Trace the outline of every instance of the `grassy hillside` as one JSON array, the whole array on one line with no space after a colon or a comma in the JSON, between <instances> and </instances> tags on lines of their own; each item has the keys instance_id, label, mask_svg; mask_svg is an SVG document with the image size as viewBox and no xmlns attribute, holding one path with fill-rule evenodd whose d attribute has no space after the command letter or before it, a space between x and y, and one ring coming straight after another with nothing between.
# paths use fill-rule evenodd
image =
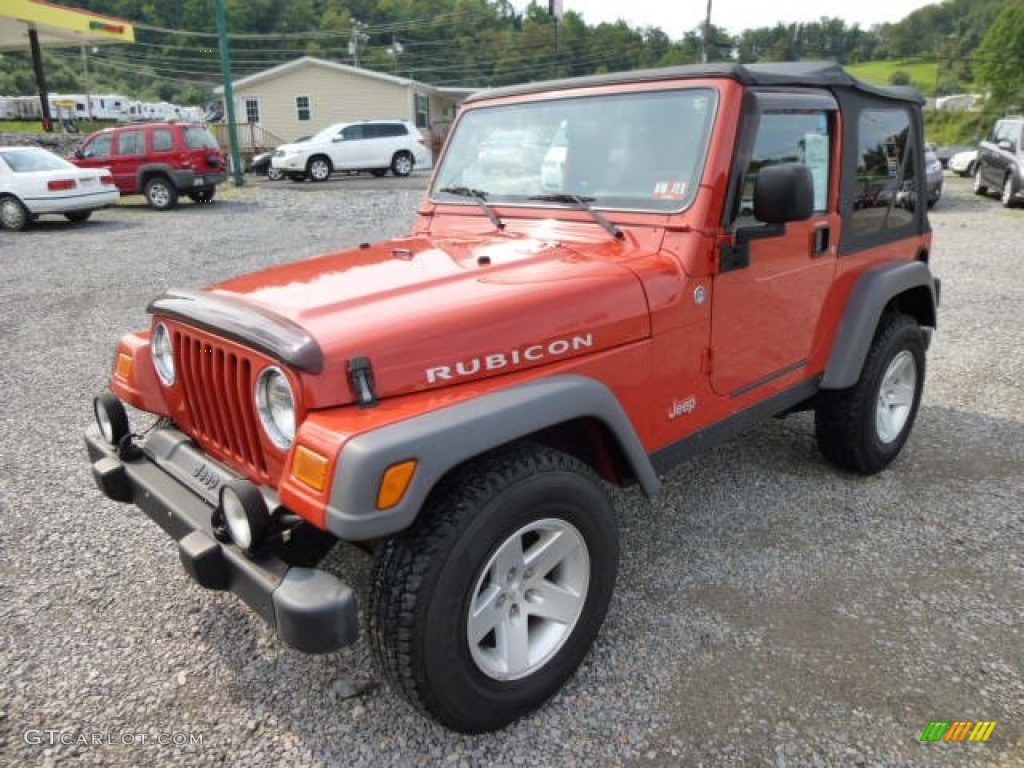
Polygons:
<instances>
[{"instance_id":1,"label":"grassy hillside","mask_svg":"<svg viewBox=\"0 0 1024 768\"><path fill-rule=\"evenodd\" d=\"M909 76L913 85L926 95L933 95L938 78L939 70L939 62L933 60L913 59L911 60L892 60L876 61L847 65L847 69L856 76L870 83L878 85L888 85L892 82L891 77L894 72L901 71Z\"/></svg>"}]
</instances>

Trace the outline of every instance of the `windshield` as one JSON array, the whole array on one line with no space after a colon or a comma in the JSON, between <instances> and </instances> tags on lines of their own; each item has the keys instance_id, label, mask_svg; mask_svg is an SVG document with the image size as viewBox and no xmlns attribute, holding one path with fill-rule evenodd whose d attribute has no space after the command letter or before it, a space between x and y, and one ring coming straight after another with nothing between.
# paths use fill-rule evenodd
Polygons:
<instances>
[{"instance_id":1,"label":"windshield","mask_svg":"<svg viewBox=\"0 0 1024 768\"><path fill-rule=\"evenodd\" d=\"M467 110L459 120L434 180L432 196L437 201L456 202L444 188L469 188L483 192L490 203L536 205L530 198L569 195L584 198L595 208L668 212L683 210L693 201L703 168L716 101L715 91L707 88L688 88L671 90L531 102Z\"/></svg>"},{"instance_id":2,"label":"windshield","mask_svg":"<svg viewBox=\"0 0 1024 768\"><path fill-rule=\"evenodd\" d=\"M11 170L16 173L23 173L72 169L76 167L63 159L43 149L31 148L24 149L13 149L0 152L0 156Z\"/></svg>"}]
</instances>

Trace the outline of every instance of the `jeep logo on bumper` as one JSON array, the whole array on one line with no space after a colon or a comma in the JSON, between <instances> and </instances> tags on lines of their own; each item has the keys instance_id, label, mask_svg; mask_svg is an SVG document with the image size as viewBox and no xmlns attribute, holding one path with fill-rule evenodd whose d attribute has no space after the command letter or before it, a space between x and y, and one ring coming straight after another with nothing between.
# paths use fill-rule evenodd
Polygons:
<instances>
[{"instance_id":1,"label":"jeep logo on bumper","mask_svg":"<svg viewBox=\"0 0 1024 768\"><path fill-rule=\"evenodd\" d=\"M220 478L204 464L199 464L194 469L192 475L198 482L210 490L216 489L220 483Z\"/></svg>"}]
</instances>

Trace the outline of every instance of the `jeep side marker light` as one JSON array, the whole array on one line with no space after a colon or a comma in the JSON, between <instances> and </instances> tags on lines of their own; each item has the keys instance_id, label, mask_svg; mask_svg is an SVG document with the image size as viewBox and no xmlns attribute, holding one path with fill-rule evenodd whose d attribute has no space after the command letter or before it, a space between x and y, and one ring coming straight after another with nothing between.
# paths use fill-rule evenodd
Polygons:
<instances>
[{"instance_id":1,"label":"jeep side marker light","mask_svg":"<svg viewBox=\"0 0 1024 768\"><path fill-rule=\"evenodd\" d=\"M415 473L417 466L417 460L409 460L391 466L384 472L380 486L377 501L377 510L384 511L392 508L401 502Z\"/></svg>"},{"instance_id":2,"label":"jeep side marker light","mask_svg":"<svg viewBox=\"0 0 1024 768\"><path fill-rule=\"evenodd\" d=\"M219 510L232 541L245 552L250 553L262 542L269 527L270 517L262 495L254 485L246 481L235 481L223 487L220 494Z\"/></svg>"},{"instance_id":3,"label":"jeep side marker light","mask_svg":"<svg viewBox=\"0 0 1024 768\"><path fill-rule=\"evenodd\" d=\"M127 412L120 400L107 391L94 399L94 415L99 429L105 440L114 445L119 444L122 438L130 432Z\"/></svg>"}]
</instances>

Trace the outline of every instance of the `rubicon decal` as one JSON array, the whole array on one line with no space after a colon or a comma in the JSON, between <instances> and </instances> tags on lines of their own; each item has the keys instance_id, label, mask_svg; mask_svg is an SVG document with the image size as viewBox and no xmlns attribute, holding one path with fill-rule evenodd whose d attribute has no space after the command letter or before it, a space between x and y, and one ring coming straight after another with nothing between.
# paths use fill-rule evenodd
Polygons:
<instances>
[{"instance_id":1,"label":"rubicon decal","mask_svg":"<svg viewBox=\"0 0 1024 768\"><path fill-rule=\"evenodd\" d=\"M471 376L484 372L488 372L517 367L526 364L566 355L593 347L593 334L588 333L565 338L560 338L518 349L495 352L446 365L429 368L425 371L427 383L432 384Z\"/></svg>"},{"instance_id":2,"label":"rubicon decal","mask_svg":"<svg viewBox=\"0 0 1024 768\"><path fill-rule=\"evenodd\" d=\"M940 741L953 742L969 741L974 742L987 742L996 725L996 721L931 721L921 736L920 742L936 742Z\"/></svg>"}]
</instances>

